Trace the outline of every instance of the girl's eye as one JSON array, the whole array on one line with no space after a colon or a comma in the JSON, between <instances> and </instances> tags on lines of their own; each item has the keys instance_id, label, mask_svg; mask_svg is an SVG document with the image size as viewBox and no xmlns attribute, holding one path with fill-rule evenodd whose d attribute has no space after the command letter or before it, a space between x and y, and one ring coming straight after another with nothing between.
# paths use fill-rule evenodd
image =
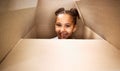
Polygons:
<instances>
[{"instance_id":1,"label":"girl's eye","mask_svg":"<svg viewBox=\"0 0 120 71\"><path fill-rule=\"evenodd\" d=\"M61 24L56 24L56 26L61 27Z\"/></svg>"},{"instance_id":2,"label":"girl's eye","mask_svg":"<svg viewBox=\"0 0 120 71\"><path fill-rule=\"evenodd\" d=\"M66 25L66 27L70 27L70 25Z\"/></svg>"}]
</instances>

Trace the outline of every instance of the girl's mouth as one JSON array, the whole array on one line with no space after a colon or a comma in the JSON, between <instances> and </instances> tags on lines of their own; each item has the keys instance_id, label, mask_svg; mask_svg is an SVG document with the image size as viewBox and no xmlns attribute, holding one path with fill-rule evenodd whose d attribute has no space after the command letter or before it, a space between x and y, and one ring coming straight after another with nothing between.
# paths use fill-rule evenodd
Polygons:
<instances>
[{"instance_id":1,"label":"girl's mouth","mask_svg":"<svg viewBox=\"0 0 120 71\"><path fill-rule=\"evenodd\" d=\"M59 32L60 39L67 39L67 37L68 33L66 32L61 32L60 34Z\"/></svg>"}]
</instances>

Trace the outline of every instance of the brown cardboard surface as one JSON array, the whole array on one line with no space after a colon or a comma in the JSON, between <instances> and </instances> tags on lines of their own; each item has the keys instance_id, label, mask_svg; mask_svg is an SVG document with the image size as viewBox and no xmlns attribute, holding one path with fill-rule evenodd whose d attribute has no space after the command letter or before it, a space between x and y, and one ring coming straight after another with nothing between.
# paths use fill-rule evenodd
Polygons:
<instances>
[{"instance_id":1,"label":"brown cardboard surface","mask_svg":"<svg viewBox=\"0 0 120 71\"><path fill-rule=\"evenodd\" d=\"M12 51L6 58L2 63L0 67L1 70L0 71L119 71L120 69L120 52L114 47L110 44L104 40L63 40L45 39L21 39L20 41Z\"/></svg>"},{"instance_id":2,"label":"brown cardboard surface","mask_svg":"<svg viewBox=\"0 0 120 71\"><path fill-rule=\"evenodd\" d=\"M6 54L10 51L19 40L26 35L27 35L28 32L32 30L31 29L35 23L34 24L34 20L35 8L28 8L26 9L18 10L2 13L0 13L0 61L4 58Z\"/></svg>"},{"instance_id":3,"label":"brown cardboard surface","mask_svg":"<svg viewBox=\"0 0 120 71\"><path fill-rule=\"evenodd\" d=\"M85 24L95 32L101 36L103 38L112 44L117 48L119 49L120 47L120 32L119 34L120 28L120 23L119 25L120 21L120 0L79 0L81 1L77 1L76 3L82 18L84 19L82 20L84 24Z\"/></svg>"}]
</instances>

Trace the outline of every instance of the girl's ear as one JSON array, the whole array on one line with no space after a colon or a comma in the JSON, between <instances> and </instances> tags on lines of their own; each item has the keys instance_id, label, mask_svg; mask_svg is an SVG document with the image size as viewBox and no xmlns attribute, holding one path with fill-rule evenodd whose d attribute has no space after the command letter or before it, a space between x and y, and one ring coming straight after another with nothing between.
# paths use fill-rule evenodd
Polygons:
<instances>
[{"instance_id":1,"label":"girl's ear","mask_svg":"<svg viewBox=\"0 0 120 71\"><path fill-rule=\"evenodd\" d=\"M77 28L77 25L74 25L73 32L75 32Z\"/></svg>"}]
</instances>

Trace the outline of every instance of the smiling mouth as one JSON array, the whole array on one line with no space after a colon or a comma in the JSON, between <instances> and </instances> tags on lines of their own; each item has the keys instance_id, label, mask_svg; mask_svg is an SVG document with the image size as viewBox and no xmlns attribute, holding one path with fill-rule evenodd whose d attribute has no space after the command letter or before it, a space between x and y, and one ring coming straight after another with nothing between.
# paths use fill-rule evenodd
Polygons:
<instances>
[{"instance_id":1,"label":"smiling mouth","mask_svg":"<svg viewBox=\"0 0 120 71\"><path fill-rule=\"evenodd\" d=\"M62 32L60 33L59 34L59 38L62 39L67 39L68 33L66 32Z\"/></svg>"},{"instance_id":2,"label":"smiling mouth","mask_svg":"<svg viewBox=\"0 0 120 71\"><path fill-rule=\"evenodd\" d=\"M65 34L61 34L61 38L66 38L67 35Z\"/></svg>"}]
</instances>

